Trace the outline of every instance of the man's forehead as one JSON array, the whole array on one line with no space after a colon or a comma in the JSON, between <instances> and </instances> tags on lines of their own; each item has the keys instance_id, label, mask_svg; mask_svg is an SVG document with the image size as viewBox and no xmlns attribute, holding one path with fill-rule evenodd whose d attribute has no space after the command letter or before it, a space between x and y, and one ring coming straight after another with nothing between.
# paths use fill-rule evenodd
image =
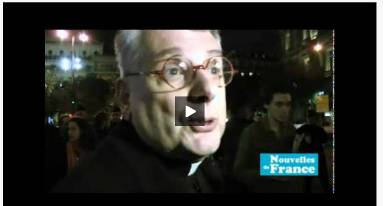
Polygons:
<instances>
[{"instance_id":1,"label":"man's forehead","mask_svg":"<svg viewBox=\"0 0 383 206\"><path fill-rule=\"evenodd\" d=\"M154 59L159 59L168 56L182 55L184 54L184 50L180 47L171 47L163 49L154 55ZM205 53L209 55L220 55L222 54L222 50L220 49L209 49L211 50L206 50Z\"/></svg>"},{"instance_id":2,"label":"man's forehead","mask_svg":"<svg viewBox=\"0 0 383 206\"><path fill-rule=\"evenodd\" d=\"M208 31L178 30L160 30L156 31L146 31L146 42L148 47L153 53L153 58L156 59L164 58L177 55L184 55L188 53L198 53L204 55L216 54L218 55L222 53L221 47L219 41Z\"/></svg>"}]
</instances>

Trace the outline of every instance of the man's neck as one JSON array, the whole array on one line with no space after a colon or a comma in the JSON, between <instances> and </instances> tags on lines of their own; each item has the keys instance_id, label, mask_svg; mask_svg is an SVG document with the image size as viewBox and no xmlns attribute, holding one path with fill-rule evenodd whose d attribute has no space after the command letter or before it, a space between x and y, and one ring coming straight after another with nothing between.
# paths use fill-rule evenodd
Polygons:
<instances>
[{"instance_id":1,"label":"man's neck","mask_svg":"<svg viewBox=\"0 0 383 206\"><path fill-rule=\"evenodd\" d=\"M270 130L274 132L275 132L276 136L279 137L281 132L282 126L283 128L283 123L281 123L277 121L269 115L268 114L267 118Z\"/></svg>"}]
</instances>

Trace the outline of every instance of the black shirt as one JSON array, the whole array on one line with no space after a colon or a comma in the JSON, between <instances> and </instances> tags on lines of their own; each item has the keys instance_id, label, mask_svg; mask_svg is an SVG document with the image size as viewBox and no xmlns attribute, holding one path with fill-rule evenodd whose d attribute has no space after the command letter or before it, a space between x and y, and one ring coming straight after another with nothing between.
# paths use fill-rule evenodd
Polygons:
<instances>
[{"instance_id":1,"label":"black shirt","mask_svg":"<svg viewBox=\"0 0 383 206\"><path fill-rule=\"evenodd\" d=\"M191 166L191 162L181 161L170 159L161 155L145 144L139 137L132 125L126 121L121 121L111 132L107 138L89 158L80 164L76 170L55 188L54 192L110 192L114 193L125 192L147 192L151 193L168 192L194 193L195 192L210 192L219 191L222 180L217 172L218 168L210 158L205 159L195 174L191 176L187 176Z\"/></svg>"},{"instance_id":2,"label":"black shirt","mask_svg":"<svg viewBox=\"0 0 383 206\"><path fill-rule=\"evenodd\" d=\"M313 124L306 124L302 126L297 130L297 134L304 134L305 136L309 136L311 139L311 143L308 143L303 140L299 148L300 153L301 152L312 153L323 153L323 149L322 144L326 143L328 139L328 135L326 133L323 128Z\"/></svg>"}]
</instances>

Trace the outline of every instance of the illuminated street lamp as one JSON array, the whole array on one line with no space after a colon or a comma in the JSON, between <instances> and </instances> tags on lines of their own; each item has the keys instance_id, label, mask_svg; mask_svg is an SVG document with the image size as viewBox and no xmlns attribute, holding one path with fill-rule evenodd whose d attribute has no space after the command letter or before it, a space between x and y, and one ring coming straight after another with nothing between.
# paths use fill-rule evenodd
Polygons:
<instances>
[{"instance_id":1,"label":"illuminated street lamp","mask_svg":"<svg viewBox=\"0 0 383 206\"><path fill-rule=\"evenodd\" d=\"M318 43L314 46L314 50L317 52L321 51L322 49L322 45L319 43Z\"/></svg>"},{"instance_id":2,"label":"illuminated street lamp","mask_svg":"<svg viewBox=\"0 0 383 206\"><path fill-rule=\"evenodd\" d=\"M71 69L71 61L69 60L70 59L65 57L61 59L59 63L61 69L65 71L69 71L67 70Z\"/></svg>"},{"instance_id":3,"label":"illuminated street lamp","mask_svg":"<svg viewBox=\"0 0 383 206\"><path fill-rule=\"evenodd\" d=\"M79 34L79 40L83 42L88 42L89 40L89 36L85 33L83 32Z\"/></svg>"},{"instance_id":4,"label":"illuminated street lamp","mask_svg":"<svg viewBox=\"0 0 383 206\"><path fill-rule=\"evenodd\" d=\"M315 52L317 52L319 60L320 67L324 66L323 65L323 57L321 52L320 52L323 48L322 44L321 44L318 42L313 48Z\"/></svg>"},{"instance_id":5,"label":"illuminated street lamp","mask_svg":"<svg viewBox=\"0 0 383 206\"><path fill-rule=\"evenodd\" d=\"M56 34L60 39L62 41L66 39L67 37L68 39L69 33L69 32L65 30L58 30L57 29Z\"/></svg>"},{"instance_id":6,"label":"illuminated street lamp","mask_svg":"<svg viewBox=\"0 0 383 206\"><path fill-rule=\"evenodd\" d=\"M73 89L74 101L72 101L72 104L75 104L77 97L76 99L75 87L75 83L74 70L80 70L82 67L82 63L80 58L76 57L75 56L75 50L76 34L71 35L69 31L65 30L57 30L56 33L57 37L62 41L67 39L70 35L71 43L71 61L70 59L65 57L60 60L60 67L65 71L69 70L70 68L72 75L72 81ZM90 41L89 40L89 36L84 32L82 32L78 34L78 40L82 42L82 43Z\"/></svg>"}]
</instances>

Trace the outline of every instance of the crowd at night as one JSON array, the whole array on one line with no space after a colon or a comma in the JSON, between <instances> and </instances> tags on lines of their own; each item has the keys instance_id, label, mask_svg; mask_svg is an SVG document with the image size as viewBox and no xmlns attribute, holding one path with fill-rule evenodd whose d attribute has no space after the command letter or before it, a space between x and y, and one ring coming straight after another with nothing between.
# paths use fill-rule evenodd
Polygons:
<instances>
[{"instance_id":1,"label":"crowd at night","mask_svg":"<svg viewBox=\"0 0 383 206\"><path fill-rule=\"evenodd\" d=\"M45 30L45 186L46 192L69 192L129 192L160 193L164 192L197 193L334 193L334 187L334 126L334 64L334 30L301 30L87 30ZM305 162L305 167L299 168L295 165L284 165L282 156L277 154L292 154L286 159L300 156L299 160L312 160ZM262 165L270 160L270 165ZM267 157L263 154L276 154ZM176 97L183 97L181 102Z\"/></svg>"}]
</instances>

